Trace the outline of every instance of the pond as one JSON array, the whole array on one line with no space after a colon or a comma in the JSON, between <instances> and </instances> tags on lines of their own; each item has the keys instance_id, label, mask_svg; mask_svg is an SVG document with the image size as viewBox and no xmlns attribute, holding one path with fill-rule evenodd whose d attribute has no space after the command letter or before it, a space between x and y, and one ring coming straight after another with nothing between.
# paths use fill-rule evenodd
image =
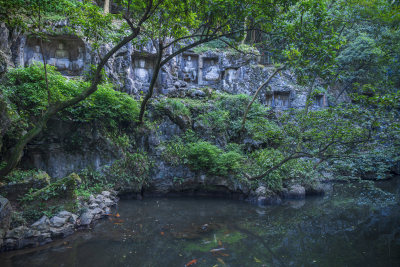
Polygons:
<instances>
[{"instance_id":1,"label":"pond","mask_svg":"<svg viewBox=\"0 0 400 267\"><path fill-rule=\"evenodd\" d=\"M367 182L355 184L335 184L327 196L310 198L305 201L287 201L283 205L262 207L234 200L198 198L152 198L141 200L121 200L116 211L118 215L112 216L97 223L92 230L80 231L70 237L37 249L25 250L0 254L0 266L186 266L296 266L400 266L400 221L399 188L392 183L382 182L376 189Z\"/></svg>"}]
</instances>

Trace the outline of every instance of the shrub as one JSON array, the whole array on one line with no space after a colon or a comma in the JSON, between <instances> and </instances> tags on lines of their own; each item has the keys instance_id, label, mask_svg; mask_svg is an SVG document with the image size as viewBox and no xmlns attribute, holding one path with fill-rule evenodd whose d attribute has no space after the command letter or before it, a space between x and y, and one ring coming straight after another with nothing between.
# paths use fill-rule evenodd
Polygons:
<instances>
[{"instance_id":1,"label":"shrub","mask_svg":"<svg viewBox=\"0 0 400 267\"><path fill-rule=\"evenodd\" d=\"M156 108L157 109L162 112L163 112L164 109L169 109L172 113L173 115L178 116L190 116L190 111L185 105L182 100L171 98L166 98L168 99L164 99L157 103Z\"/></svg>"},{"instance_id":2,"label":"shrub","mask_svg":"<svg viewBox=\"0 0 400 267\"><path fill-rule=\"evenodd\" d=\"M202 114L198 117L198 120L201 120L204 126L206 126L213 133L218 132L220 133L226 131L228 127L229 119L229 113L228 111L220 110L215 110L217 111L213 111Z\"/></svg>"},{"instance_id":3,"label":"shrub","mask_svg":"<svg viewBox=\"0 0 400 267\"><path fill-rule=\"evenodd\" d=\"M9 182L19 183L20 182L24 182L28 180L42 180L46 182L44 183L50 183L50 177L46 172L38 170L33 169L31 170L23 170L15 169L9 174L5 177L5 180Z\"/></svg>"},{"instance_id":4,"label":"shrub","mask_svg":"<svg viewBox=\"0 0 400 267\"><path fill-rule=\"evenodd\" d=\"M189 163L194 170L208 170L213 173L217 172L216 167L218 158L221 153L222 155L222 150L208 142L202 141L200 142L188 144L187 151L187 155Z\"/></svg>"},{"instance_id":5,"label":"shrub","mask_svg":"<svg viewBox=\"0 0 400 267\"><path fill-rule=\"evenodd\" d=\"M274 122L262 117L258 117L257 119L252 119L248 120L246 124L246 128L251 137L256 141L260 141L266 144L271 147L276 147L280 145L284 139L284 135L282 129Z\"/></svg>"},{"instance_id":6,"label":"shrub","mask_svg":"<svg viewBox=\"0 0 400 267\"><path fill-rule=\"evenodd\" d=\"M64 110L58 115L60 119L82 122L87 122L95 120L100 122L109 129L115 130L120 127L125 128L137 120L139 109L138 102L125 93L118 92L113 89L111 84L102 84L98 86L98 90L88 98L75 105ZM28 125L35 121L46 109L48 105L48 99L44 74L43 65L35 64L25 68L21 68L11 69L7 74L4 81L0 86L0 90L9 100L13 109L19 116L20 120L18 123ZM77 95L91 84L82 80L68 79L63 76L58 72L52 66L48 66L48 72L49 90L51 94L53 102L69 99Z\"/></svg>"},{"instance_id":7,"label":"shrub","mask_svg":"<svg viewBox=\"0 0 400 267\"><path fill-rule=\"evenodd\" d=\"M104 171L112 183L117 187L129 187L139 191L148 183L149 179L150 170L152 163L148 155L144 152L138 152L134 153L129 153L125 155L122 159L116 161L108 168Z\"/></svg>"},{"instance_id":8,"label":"shrub","mask_svg":"<svg viewBox=\"0 0 400 267\"><path fill-rule=\"evenodd\" d=\"M234 151L230 151L226 153L216 146L208 142L200 141L195 143L191 143L187 145L187 155L188 163L192 169L204 171L210 174L217 175L225 176L231 173L234 173L240 169L240 163L243 158L239 153Z\"/></svg>"},{"instance_id":9,"label":"shrub","mask_svg":"<svg viewBox=\"0 0 400 267\"><path fill-rule=\"evenodd\" d=\"M312 166L312 162L308 160L302 159L295 159L283 165L278 169L271 172L266 176L261 179L270 189L274 190L278 190L282 188L283 182L285 180L289 180L293 179L300 180L311 180L315 174ZM263 173L267 170L275 166L286 157L279 151L275 149L270 148L258 150L250 154L248 161L246 165L246 172L252 175L259 175Z\"/></svg>"}]
</instances>

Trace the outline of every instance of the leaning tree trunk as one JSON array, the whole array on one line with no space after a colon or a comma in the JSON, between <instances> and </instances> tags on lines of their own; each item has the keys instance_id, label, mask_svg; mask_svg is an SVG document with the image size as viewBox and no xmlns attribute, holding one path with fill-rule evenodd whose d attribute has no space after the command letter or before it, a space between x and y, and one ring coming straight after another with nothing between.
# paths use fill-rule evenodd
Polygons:
<instances>
[{"instance_id":1,"label":"leaning tree trunk","mask_svg":"<svg viewBox=\"0 0 400 267\"><path fill-rule=\"evenodd\" d=\"M163 54L165 47L160 44L159 45L159 50L158 54L157 63L155 67L154 68L154 72L149 88L149 90L142 102L139 117L139 124L143 124L144 118L144 112L145 114L147 104L151 97L153 96L155 83L159 73L160 69L166 64L173 58L178 55L182 53L203 43L205 43L216 39L219 37L211 37L200 40L199 40L189 45L179 49L162 60Z\"/></svg>"},{"instance_id":2,"label":"leaning tree trunk","mask_svg":"<svg viewBox=\"0 0 400 267\"><path fill-rule=\"evenodd\" d=\"M268 85L271 81L274 76L286 67L284 66L283 66L279 68L275 70L275 71L264 83L259 86L254 95L252 99L247 106L243 116L241 128L240 133L241 133L244 131L245 125L247 118L248 113L252 105L253 104L262 88Z\"/></svg>"},{"instance_id":3,"label":"leaning tree trunk","mask_svg":"<svg viewBox=\"0 0 400 267\"><path fill-rule=\"evenodd\" d=\"M110 13L110 1L112 0L105 0L104 5L104 13L106 14Z\"/></svg>"},{"instance_id":4,"label":"leaning tree trunk","mask_svg":"<svg viewBox=\"0 0 400 267\"><path fill-rule=\"evenodd\" d=\"M163 55L163 46L160 42L159 45L157 59L156 65L154 71L149 88L149 90L142 102L139 117L139 123L142 124L144 119L144 115L146 108L148 102L153 95L155 84L157 80L159 72L162 66L161 63Z\"/></svg>"}]
</instances>

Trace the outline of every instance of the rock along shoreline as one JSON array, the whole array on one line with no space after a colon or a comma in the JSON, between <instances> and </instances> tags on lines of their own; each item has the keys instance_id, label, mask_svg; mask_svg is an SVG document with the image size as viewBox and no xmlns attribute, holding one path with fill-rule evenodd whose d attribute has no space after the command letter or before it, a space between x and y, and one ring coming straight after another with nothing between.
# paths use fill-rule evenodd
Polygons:
<instances>
[{"instance_id":1,"label":"rock along shoreline","mask_svg":"<svg viewBox=\"0 0 400 267\"><path fill-rule=\"evenodd\" d=\"M111 208L116 205L119 199L115 192L103 191L102 193L95 196L91 195L88 201L82 202L83 214L79 215L66 211L62 211L50 218L44 216L35 222L30 226L21 226L8 230L3 239L0 239L0 251L7 251L41 246L58 239L64 238L72 234L81 229L85 229L89 228L91 224L100 219L111 214Z\"/></svg>"}]
</instances>

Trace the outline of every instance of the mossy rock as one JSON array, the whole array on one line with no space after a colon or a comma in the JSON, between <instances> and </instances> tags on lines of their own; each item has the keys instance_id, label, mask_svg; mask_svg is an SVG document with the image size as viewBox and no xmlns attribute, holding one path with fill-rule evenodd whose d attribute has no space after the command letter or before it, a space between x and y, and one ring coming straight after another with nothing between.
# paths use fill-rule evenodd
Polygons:
<instances>
[{"instance_id":1,"label":"mossy rock","mask_svg":"<svg viewBox=\"0 0 400 267\"><path fill-rule=\"evenodd\" d=\"M73 173L68 176L48 185L41 189L29 193L24 196L20 202L24 218L29 224L44 215L51 217L61 210L65 210L76 213L78 208L78 203L75 189L78 187L81 182L81 178L75 173Z\"/></svg>"},{"instance_id":2,"label":"mossy rock","mask_svg":"<svg viewBox=\"0 0 400 267\"><path fill-rule=\"evenodd\" d=\"M26 195L30 190L34 189L38 190L47 186L50 184L51 177L47 173L43 171L38 171L34 170L24 171L16 170L7 176L6 178L9 182L7 184L0 186L0 194L5 196L11 201L16 201Z\"/></svg>"}]
</instances>

